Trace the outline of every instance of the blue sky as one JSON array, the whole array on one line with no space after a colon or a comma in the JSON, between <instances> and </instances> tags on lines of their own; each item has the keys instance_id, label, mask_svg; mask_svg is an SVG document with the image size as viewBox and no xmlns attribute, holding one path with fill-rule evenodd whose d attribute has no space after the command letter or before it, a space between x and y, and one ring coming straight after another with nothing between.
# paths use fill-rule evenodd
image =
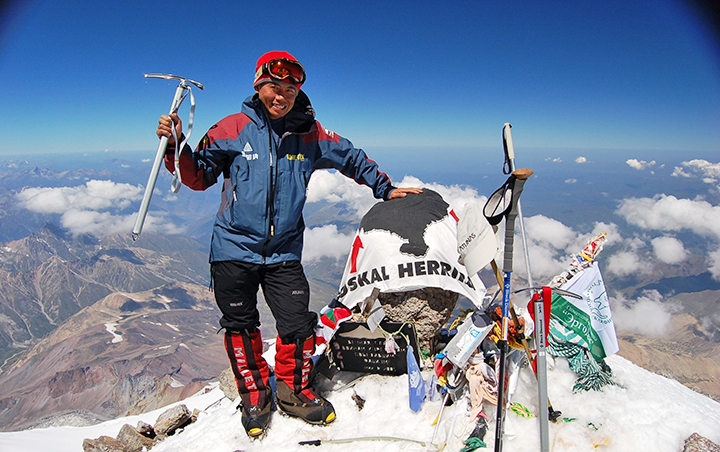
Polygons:
<instances>
[{"instance_id":1,"label":"blue sky","mask_svg":"<svg viewBox=\"0 0 720 452\"><path fill-rule=\"evenodd\" d=\"M145 72L180 74L204 83L205 91L194 90L197 102L194 144L215 121L239 110L240 103L251 91L256 59L267 50L290 50L306 67L308 78L305 88L323 125L347 137L379 161L372 149L428 149L443 152L458 148L499 146L502 124L511 121L516 145L542 149L616 149L661 151L712 152L720 146L720 51L714 31L686 2L680 0L519 2L515 1L435 2L416 1L316 2L178 1L173 3L148 1L12 1L2 11L0 26L0 158L24 154L150 150L157 148L154 131L158 116L168 110L177 83L143 78ZM180 116L187 119L187 99Z\"/></svg>"}]
</instances>

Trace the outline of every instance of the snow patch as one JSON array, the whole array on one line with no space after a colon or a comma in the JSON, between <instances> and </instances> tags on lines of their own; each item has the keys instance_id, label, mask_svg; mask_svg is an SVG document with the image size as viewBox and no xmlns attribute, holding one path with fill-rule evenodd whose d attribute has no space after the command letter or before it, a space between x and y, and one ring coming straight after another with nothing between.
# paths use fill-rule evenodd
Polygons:
<instances>
[{"instance_id":1,"label":"snow patch","mask_svg":"<svg viewBox=\"0 0 720 452\"><path fill-rule=\"evenodd\" d=\"M163 295L159 295L160 299L161 299L160 303L162 303L168 311L171 310L170 306L168 305L173 301L167 297Z\"/></svg>"},{"instance_id":2,"label":"snow patch","mask_svg":"<svg viewBox=\"0 0 720 452\"><path fill-rule=\"evenodd\" d=\"M113 335L113 339L112 339L111 343L117 343L122 342L123 339L120 333L116 331L117 323L107 323L106 322L105 327L108 332Z\"/></svg>"}]
</instances>

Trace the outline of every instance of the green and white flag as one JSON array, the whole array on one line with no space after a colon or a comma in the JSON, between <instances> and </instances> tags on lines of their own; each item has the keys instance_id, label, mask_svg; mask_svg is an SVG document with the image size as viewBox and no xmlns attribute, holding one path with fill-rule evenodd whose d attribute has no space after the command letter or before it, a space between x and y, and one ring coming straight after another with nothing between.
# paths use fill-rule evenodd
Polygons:
<instances>
[{"instance_id":1,"label":"green and white flag","mask_svg":"<svg viewBox=\"0 0 720 452\"><path fill-rule=\"evenodd\" d=\"M551 317L563 324L566 328L576 333L583 341L595 359L599 360L614 354L619 350L614 323L607 294L600 270L596 264L589 267L576 275L561 287L561 289L580 295L583 299L567 298L555 294L552 302Z\"/></svg>"}]
</instances>

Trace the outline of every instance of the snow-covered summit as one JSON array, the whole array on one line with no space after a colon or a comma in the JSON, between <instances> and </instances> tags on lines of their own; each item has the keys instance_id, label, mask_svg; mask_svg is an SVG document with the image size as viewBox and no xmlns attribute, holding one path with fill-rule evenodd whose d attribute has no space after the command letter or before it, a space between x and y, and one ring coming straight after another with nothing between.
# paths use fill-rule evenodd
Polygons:
<instances>
[{"instance_id":1,"label":"snow-covered summit","mask_svg":"<svg viewBox=\"0 0 720 452\"><path fill-rule=\"evenodd\" d=\"M460 451L472 427L465 402L445 408L437 433L433 424L441 408L441 400L426 401L417 414L408 407L407 376L387 377L367 375L351 386L339 387L326 393L338 413L337 421L326 427L310 426L299 420L274 413L271 428L264 440L252 442L245 435L234 403L224 397L218 387L183 401L191 410L196 408L202 411L196 422L177 435L169 438L153 447L153 451L216 452L251 451L274 452L327 450L355 452L437 450L431 443L435 434L435 444L447 443L446 451ZM571 389L576 376L561 358L549 372L549 396L554 408L562 411L564 420L550 425L550 445L552 451L614 451L645 450L675 452L682 451L685 439L695 432L720 444L720 404L674 381L641 369L622 357L612 355L606 362L612 367L616 386L605 387L602 391L572 393ZM7 452L46 450L50 443L54 452L81 452L83 438L95 438L102 435L115 436L124 423L135 425L139 420L152 423L163 410L119 419L88 427L61 427L0 434L0 450ZM507 452L539 450L538 418L524 418L508 410L504 448ZM536 385L530 369L523 368L514 401L537 413ZM324 443L318 449L297 443L308 440L337 440L382 436L408 439L413 441L357 441L345 443ZM492 450L494 426L492 421L485 441ZM361 411L353 399L353 392L366 400Z\"/></svg>"}]
</instances>

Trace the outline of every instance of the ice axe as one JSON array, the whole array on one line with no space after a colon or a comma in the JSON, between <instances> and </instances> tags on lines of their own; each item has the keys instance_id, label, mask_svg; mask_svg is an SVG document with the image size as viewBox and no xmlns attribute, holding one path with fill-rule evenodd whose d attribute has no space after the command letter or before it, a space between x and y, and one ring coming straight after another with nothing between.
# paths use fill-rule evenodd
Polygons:
<instances>
[{"instance_id":1,"label":"ice axe","mask_svg":"<svg viewBox=\"0 0 720 452\"><path fill-rule=\"evenodd\" d=\"M560 410L555 410L549 398L547 398L547 402L548 412L547 416L550 421L556 422L558 418L563 414ZM529 362L533 361L532 353L526 337L522 331L519 331L519 338ZM495 261L493 259L491 265L499 286L502 286L503 277ZM511 300L509 307L512 318L516 325L519 325L519 318ZM534 367L533 372L536 377L536 381L540 384L540 378L538 375L537 367ZM558 289L558 294L565 293L573 297L578 297L574 294L563 290ZM542 288L527 288L515 291L514 293L530 290L539 290Z\"/></svg>"},{"instance_id":2,"label":"ice axe","mask_svg":"<svg viewBox=\"0 0 720 452\"><path fill-rule=\"evenodd\" d=\"M175 169L171 186L174 193L177 193L180 187L181 181L179 166L179 160L182 149L192 132L192 126L194 115L195 100L192 94L191 85L194 85L202 91L205 87L200 83L190 79L169 74L145 74L145 78L157 78L180 81L175 93L168 116L178 111L183 101L189 92L191 97L191 104L190 117L188 125L188 132L182 143L178 143L173 123L171 128L176 142L175 159ZM133 241L137 240L142 230L147 213L149 205L156 183L160 167L163 161L169 139L168 137L163 136L160 141L151 171L132 234Z\"/></svg>"}]
</instances>

